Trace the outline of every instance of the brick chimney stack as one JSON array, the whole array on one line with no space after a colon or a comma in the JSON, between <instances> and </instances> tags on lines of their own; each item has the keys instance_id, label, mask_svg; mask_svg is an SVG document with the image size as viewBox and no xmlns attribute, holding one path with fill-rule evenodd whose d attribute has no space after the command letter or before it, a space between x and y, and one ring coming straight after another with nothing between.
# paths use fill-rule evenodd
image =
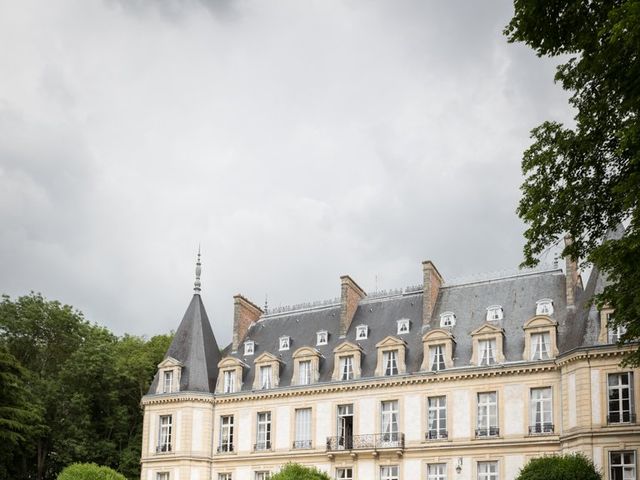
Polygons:
<instances>
[{"instance_id":1,"label":"brick chimney stack","mask_svg":"<svg viewBox=\"0 0 640 480\"><path fill-rule=\"evenodd\" d=\"M352 279L347 275L340 276L341 284L341 300L340 323L340 337L346 336L346 334L352 321L358 306L359 301L366 296L366 292Z\"/></svg>"},{"instance_id":2,"label":"brick chimney stack","mask_svg":"<svg viewBox=\"0 0 640 480\"><path fill-rule=\"evenodd\" d=\"M575 309L576 305L576 293L583 288L582 279L579 273L577 260L568 255L565 258L566 297L567 309ZM573 238L568 233L564 238L565 248L573 244Z\"/></svg>"},{"instance_id":3,"label":"brick chimney stack","mask_svg":"<svg viewBox=\"0 0 640 480\"><path fill-rule=\"evenodd\" d=\"M260 308L240 294L234 295L234 317L233 330L232 351L237 352L239 346L243 341L251 325L257 321L263 313L263 312Z\"/></svg>"},{"instance_id":4,"label":"brick chimney stack","mask_svg":"<svg viewBox=\"0 0 640 480\"><path fill-rule=\"evenodd\" d=\"M427 260L422 263L423 267L423 327L429 324L433 315L440 288L444 282L442 277L435 266L430 260Z\"/></svg>"}]
</instances>

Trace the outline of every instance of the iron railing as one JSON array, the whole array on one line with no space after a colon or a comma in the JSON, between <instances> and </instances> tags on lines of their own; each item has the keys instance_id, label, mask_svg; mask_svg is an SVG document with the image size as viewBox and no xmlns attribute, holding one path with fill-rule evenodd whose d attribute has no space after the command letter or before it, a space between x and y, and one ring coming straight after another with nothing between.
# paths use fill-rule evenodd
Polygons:
<instances>
[{"instance_id":1,"label":"iron railing","mask_svg":"<svg viewBox=\"0 0 640 480\"><path fill-rule=\"evenodd\" d=\"M405 439L403 433L390 433L386 434L371 434L347 436L336 436L327 438L326 447L328 451L344 450L379 449L393 448L398 449L404 449Z\"/></svg>"},{"instance_id":2,"label":"iron railing","mask_svg":"<svg viewBox=\"0 0 640 480\"><path fill-rule=\"evenodd\" d=\"M441 429L434 429L426 432L425 439L428 440L448 439L448 434L447 430Z\"/></svg>"},{"instance_id":3,"label":"iron railing","mask_svg":"<svg viewBox=\"0 0 640 480\"><path fill-rule=\"evenodd\" d=\"M271 450L271 441L267 441L265 442L261 442L254 444L254 451L267 451Z\"/></svg>"},{"instance_id":4,"label":"iron railing","mask_svg":"<svg viewBox=\"0 0 640 480\"><path fill-rule=\"evenodd\" d=\"M293 442L293 449L308 449L312 448L312 441L310 440L298 440Z\"/></svg>"},{"instance_id":5,"label":"iron railing","mask_svg":"<svg viewBox=\"0 0 640 480\"><path fill-rule=\"evenodd\" d=\"M500 436L499 435L499 427L490 427L486 428L477 428L475 431L476 437L490 437L488 438Z\"/></svg>"},{"instance_id":6,"label":"iron railing","mask_svg":"<svg viewBox=\"0 0 640 480\"><path fill-rule=\"evenodd\" d=\"M554 433L554 424L550 423L537 423L537 424L529 426L529 433L530 435L539 434L545 434Z\"/></svg>"},{"instance_id":7,"label":"iron railing","mask_svg":"<svg viewBox=\"0 0 640 480\"><path fill-rule=\"evenodd\" d=\"M607 415L607 424L617 424L636 423L636 415L632 413L628 412L614 412L616 413L611 413Z\"/></svg>"}]
</instances>

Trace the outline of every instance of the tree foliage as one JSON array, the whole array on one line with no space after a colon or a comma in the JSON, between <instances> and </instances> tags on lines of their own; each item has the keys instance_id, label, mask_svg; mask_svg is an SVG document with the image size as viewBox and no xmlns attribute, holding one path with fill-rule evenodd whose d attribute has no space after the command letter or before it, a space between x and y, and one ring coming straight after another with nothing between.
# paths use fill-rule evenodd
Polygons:
<instances>
[{"instance_id":1,"label":"tree foliage","mask_svg":"<svg viewBox=\"0 0 640 480\"><path fill-rule=\"evenodd\" d=\"M559 65L555 79L571 93L570 102L576 113L574 125L568 126L549 120L532 130L533 144L525 151L522 166L525 177L518 212L527 224L524 265L535 265L539 254L568 232L575 241L562 253L591 263L607 276L608 284L596 300L600 304L610 304L616 308L615 325L627 326L624 342L640 339L640 81L640 3L636 0L608 0L553 2L542 0L514 0L515 14L505 30L510 42L523 42L533 48L539 56L558 56L565 62ZM627 226L623 238L613 238L610 234L622 224ZM640 365L640 351L636 350L626 361Z\"/></svg>"},{"instance_id":2,"label":"tree foliage","mask_svg":"<svg viewBox=\"0 0 640 480\"><path fill-rule=\"evenodd\" d=\"M162 360L171 340L171 336L158 336L149 340L132 336L117 337L104 328L87 322L81 313L69 306L46 300L41 294L32 294L12 300L5 295L0 303L0 376L4 382L0 398L0 412L5 391L3 372L8 368L9 373L17 376L8 395L12 394L30 419L28 429L16 425L14 446L0 454L5 471L0 470L0 478L51 480L66 466L76 462L92 462L114 468L132 480L140 477L139 461L142 438L142 414L139 404L141 396L148 390L158 363ZM3 351L7 352L7 366L3 366ZM10 366L12 357L18 367Z\"/></svg>"},{"instance_id":3,"label":"tree foliage","mask_svg":"<svg viewBox=\"0 0 640 480\"><path fill-rule=\"evenodd\" d=\"M530 460L520 471L515 480L602 480L601 476L590 459L580 454L570 455L542 457Z\"/></svg>"},{"instance_id":4,"label":"tree foliage","mask_svg":"<svg viewBox=\"0 0 640 480\"><path fill-rule=\"evenodd\" d=\"M76 463L67 467L58 475L57 480L126 480L126 478L122 475L110 468L92 463Z\"/></svg>"},{"instance_id":5,"label":"tree foliage","mask_svg":"<svg viewBox=\"0 0 640 480\"><path fill-rule=\"evenodd\" d=\"M324 472L312 467L306 467L302 465L294 463L289 463L283 467L279 473L271 477L272 480L331 480L329 476Z\"/></svg>"}]
</instances>

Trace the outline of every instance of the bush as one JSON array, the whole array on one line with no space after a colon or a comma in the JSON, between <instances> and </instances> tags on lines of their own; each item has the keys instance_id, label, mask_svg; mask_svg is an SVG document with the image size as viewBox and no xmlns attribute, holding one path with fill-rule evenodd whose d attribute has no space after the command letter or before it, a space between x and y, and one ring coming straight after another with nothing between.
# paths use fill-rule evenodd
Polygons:
<instances>
[{"instance_id":1,"label":"bush","mask_svg":"<svg viewBox=\"0 0 640 480\"><path fill-rule=\"evenodd\" d=\"M76 463L67 467L58 475L57 480L127 480L125 477L109 467L99 466L93 463Z\"/></svg>"},{"instance_id":2,"label":"bush","mask_svg":"<svg viewBox=\"0 0 640 480\"><path fill-rule=\"evenodd\" d=\"M278 473L270 478L273 480L331 480L327 474L315 468L306 467L295 463L289 463Z\"/></svg>"},{"instance_id":3,"label":"bush","mask_svg":"<svg viewBox=\"0 0 640 480\"><path fill-rule=\"evenodd\" d=\"M580 454L574 454L570 455L542 457L533 459L526 464L520 471L516 480L601 480L602 478L590 459Z\"/></svg>"}]
</instances>

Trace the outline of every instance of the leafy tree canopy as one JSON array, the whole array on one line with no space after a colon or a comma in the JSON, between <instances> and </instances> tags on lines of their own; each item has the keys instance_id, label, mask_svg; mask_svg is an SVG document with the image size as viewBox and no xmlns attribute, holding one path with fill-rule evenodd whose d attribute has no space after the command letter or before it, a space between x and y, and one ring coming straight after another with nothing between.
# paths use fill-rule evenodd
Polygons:
<instances>
[{"instance_id":1,"label":"leafy tree canopy","mask_svg":"<svg viewBox=\"0 0 640 480\"><path fill-rule=\"evenodd\" d=\"M270 478L273 480L331 480L327 474L313 467L306 467L302 465L293 463L289 463L278 473Z\"/></svg>"},{"instance_id":2,"label":"leafy tree canopy","mask_svg":"<svg viewBox=\"0 0 640 480\"><path fill-rule=\"evenodd\" d=\"M628 327L623 342L640 339L640 119L640 3L636 0L607 0L553 2L544 0L514 0L515 14L505 30L510 42L523 42L533 48L539 56L559 57L565 62L559 65L555 79L571 94L570 105L576 110L575 124L568 126L552 121L545 122L532 130L533 143L524 154L522 167L525 177L518 212L527 224L524 265L535 265L539 254L568 232L575 242L565 248L563 254L584 259L606 275L609 283L597 298L598 305L609 304L616 308L614 324ZM623 224L627 227L624 236L615 239L609 234ZM640 350L636 349L626 361L640 365Z\"/></svg>"},{"instance_id":3,"label":"leafy tree canopy","mask_svg":"<svg viewBox=\"0 0 640 480\"><path fill-rule=\"evenodd\" d=\"M67 467L58 475L57 480L126 480L126 478L122 475L108 467L103 466L99 466L93 463L76 463Z\"/></svg>"},{"instance_id":4,"label":"leafy tree canopy","mask_svg":"<svg viewBox=\"0 0 640 480\"><path fill-rule=\"evenodd\" d=\"M529 461L520 471L515 480L601 480L602 478L596 469L591 460L580 454L575 455L553 456L536 458Z\"/></svg>"}]
</instances>

